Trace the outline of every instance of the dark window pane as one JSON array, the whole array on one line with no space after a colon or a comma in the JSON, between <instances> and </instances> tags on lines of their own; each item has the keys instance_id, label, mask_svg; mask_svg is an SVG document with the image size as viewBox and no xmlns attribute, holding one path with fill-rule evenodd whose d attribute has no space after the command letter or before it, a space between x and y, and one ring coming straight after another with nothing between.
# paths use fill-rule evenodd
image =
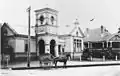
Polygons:
<instances>
[{"instance_id":1,"label":"dark window pane","mask_svg":"<svg viewBox=\"0 0 120 76\"><path fill-rule=\"evenodd\" d=\"M29 51L28 50L28 44L25 44L25 52Z\"/></svg>"}]
</instances>

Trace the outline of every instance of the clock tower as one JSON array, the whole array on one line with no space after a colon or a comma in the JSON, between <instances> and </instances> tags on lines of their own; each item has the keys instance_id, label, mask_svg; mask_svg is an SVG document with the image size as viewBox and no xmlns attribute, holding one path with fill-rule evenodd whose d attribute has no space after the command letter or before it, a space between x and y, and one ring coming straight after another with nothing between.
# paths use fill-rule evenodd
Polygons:
<instances>
[{"instance_id":1,"label":"clock tower","mask_svg":"<svg viewBox=\"0 0 120 76\"><path fill-rule=\"evenodd\" d=\"M58 26L57 26L58 24L57 23L58 19L57 21L58 17L58 11L55 10L50 8L42 8L44 9L35 10L36 20L36 29L35 27L36 33L36 42L37 42L36 46L37 50L37 54L38 56L45 53L50 53L55 56L58 56L58 39L57 30Z\"/></svg>"}]
</instances>

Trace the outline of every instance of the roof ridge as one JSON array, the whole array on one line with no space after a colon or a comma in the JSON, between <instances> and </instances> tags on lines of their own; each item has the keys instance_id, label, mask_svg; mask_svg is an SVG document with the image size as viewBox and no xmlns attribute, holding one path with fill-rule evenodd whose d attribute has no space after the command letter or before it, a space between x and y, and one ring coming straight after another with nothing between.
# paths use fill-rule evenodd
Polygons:
<instances>
[{"instance_id":1,"label":"roof ridge","mask_svg":"<svg viewBox=\"0 0 120 76\"><path fill-rule=\"evenodd\" d=\"M4 22L3 25L4 27L4 25L8 27L14 34L18 34L8 23Z\"/></svg>"}]
</instances>

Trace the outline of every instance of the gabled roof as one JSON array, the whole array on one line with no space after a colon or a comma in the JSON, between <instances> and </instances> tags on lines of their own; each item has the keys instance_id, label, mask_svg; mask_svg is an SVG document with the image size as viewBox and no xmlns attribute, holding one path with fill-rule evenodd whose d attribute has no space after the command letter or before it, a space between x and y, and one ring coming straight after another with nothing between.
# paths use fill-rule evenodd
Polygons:
<instances>
[{"instance_id":1,"label":"gabled roof","mask_svg":"<svg viewBox=\"0 0 120 76\"><path fill-rule=\"evenodd\" d=\"M23 26L19 27L21 26L17 27L19 26L15 26L13 27L18 34L27 35L28 35L28 28L26 27L21 27ZM30 35L33 36L35 36L34 28L29 29L31 30L31 31Z\"/></svg>"},{"instance_id":2,"label":"gabled roof","mask_svg":"<svg viewBox=\"0 0 120 76\"><path fill-rule=\"evenodd\" d=\"M4 23L2 26L2 27L6 27L10 30L12 30L10 31L14 34L18 34L8 23Z\"/></svg>"},{"instance_id":3,"label":"gabled roof","mask_svg":"<svg viewBox=\"0 0 120 76\"><path fill-rule=\"evenodd\" d=\"M77 28L83 37L84 37L84 34L79 26L78 27L74 27L72 31L71 30L70 35L71 35Z\"/></svg>"},{"instance_id":4,"label":"gabled roof","mask_svg":"<svg viewBox=\"0 0 120 76\"><path fill-rule=\"evenodd\" d=\"M108 41L120 41L120 33L115 33L111 35L107 40Z\"/></svg>"},{"instance_id":5,"label":"gabled roof","mask_svg":"<svg viewBox=\"0 0 120 76\"><path fill-rule=\"evenodd\" d=\"M80 33L82 36L83 38L84 36L84 34L78 24L77 26L74 25L66 25L68 26L63 26L59 28L58 33L59 35L66 36L72 36L72 33L76 30L78 29Z\"/></svg>"},{"instance_id":6,"label":"gabled roof","mask_svg":"<svg viewBox=\"0 0 120 76\"><path fill-rule=\"evenodd\" d=\"M22 36L24 35L28 35L28 29L24 27L17 27L19 26L15 27L12 28L8 23L4 23L2 26L2 27L6 27L11 31L13 31L11 32L15 35L18 34ZM31 29L31 36L35 36L34 29Z\"/></svg>"},{"instance_id":7,"label":"gabled roof","mask_svg":"<svg viewBox=\"0 0 120 76\"><path fill-rule=\"evenodd\" d=\"M105 41L112 35L107 31L106 30L105 26L103 29L103 33L101 32L101 28L89 29L84 32L85 36L84 41Z\"/></svg>"}]
</instances>

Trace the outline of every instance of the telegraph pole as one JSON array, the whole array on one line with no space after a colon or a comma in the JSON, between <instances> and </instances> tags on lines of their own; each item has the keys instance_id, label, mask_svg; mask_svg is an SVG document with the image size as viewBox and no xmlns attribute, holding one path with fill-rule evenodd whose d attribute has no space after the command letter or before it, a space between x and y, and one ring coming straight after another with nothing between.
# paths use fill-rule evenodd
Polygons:
<instances>
[{"instance_id":1,"label":"telegraph pole","mask_svg":"<svg viewBox=\"0 0 120 76\"><path fill-rule=\"evenodd\" d=\"M27 67L30 67L30 17L31 7L29 6L28 10L27 8L28 16L28 45L27 58Z\"/></svg>"},{"instance_id":2,"label":"telegraph pole","mask_svg":"<svg viewBox=\"0 0 120 76\"><path fill-rule=\"evenodd\" d=\"M37 37L38 35L37 34L37 30L38 24L36 24L35 27L35 31L36 43L36 52L38 57L37 47L37 43L38 39Z\"/></svg>"}]
</instances>

